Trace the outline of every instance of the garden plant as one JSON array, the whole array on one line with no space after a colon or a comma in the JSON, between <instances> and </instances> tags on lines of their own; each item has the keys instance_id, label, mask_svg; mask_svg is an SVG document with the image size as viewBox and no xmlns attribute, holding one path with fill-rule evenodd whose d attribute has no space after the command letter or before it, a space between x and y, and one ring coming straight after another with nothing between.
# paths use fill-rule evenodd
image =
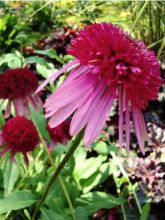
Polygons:
<instances>
[{"instance_id":1,"label":"garden plant","mask_svg":"<svg viewBox=\"0 0 165 220\"><path fill-rule=\"evenodd\" d=\"M165 220L165 214L165 107L165 89L164 85L165 71L165 1L114 1L77 0L19 1L0 1L0 169L0 220Z\"/></svg>"}]
</instances>

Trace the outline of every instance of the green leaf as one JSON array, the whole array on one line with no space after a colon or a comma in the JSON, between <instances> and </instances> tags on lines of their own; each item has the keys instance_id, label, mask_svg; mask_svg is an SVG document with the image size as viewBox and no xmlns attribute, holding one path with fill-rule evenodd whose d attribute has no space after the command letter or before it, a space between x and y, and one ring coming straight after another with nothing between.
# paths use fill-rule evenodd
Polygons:
<instances>
[{"instance_id":1,"label":"green leaf","mask_svg":"<svg viewBox=\"0 0 165 220\"><path fill-rule=\"evenodd\" d=\"M107 163L103 163L96 172L87 179L86 179L83 181L81 181L83 190L84 194L85 193L89 192L90 190L103 182L110 176L113 171L113 167L108 161Z\"/></svg>"},{"instance_id":2,"label":"green leaf","mask_svg":"<svg viewBox=\"0 0 165 220\"><path fill-rule=\"evenodd\" d=\"M149 215L150 209L150 203L146 203L142 208L142 214L141 212L140 220L147 220Z\"/></svg>"},{"instance_id":3,"label":"green leaf","mask_svg":"<svg viewBox=\"0 0 165 220\"><path fill-rule=\"evenodd\" d=\"M102 208L110 209L119 205L123 204L125 201L126 200L122 197L119 197L117 198L109 194L103 192L99 192L99 191L97 192L92 192L85 194L79 199L77 199L78 206L79 205L84 206L84 207L89 215L93 214L94 213L98 210Z\"/></svg>"},{"instance_id":4,"label":"green leaf","mask_svg":"<svg viewBox=\"0 0 165 220\"><path fill-rule=\"evenodd\" d=\"M2 109L0 109L0 128L2 128L3 127L5 123L5 119L3 113L2 114ZM1 106L1 102L0 104Z\"/></svg>"},{"instance_id":5,"label":"green leaf","mask_svg":"<svg viewBox=\"0 0 165 220\"><path fill-rule=\"evenodd\" d=\"M4 175L3 173L4 179L4 183L5 195L6 195L10 194L14 187L14 185L17 180L19 176L19 167L17 163L13 163L11 160L7 160L4 168Z\"/></svg>"},{"instance_id":6,"label":"green leaf","mask_svg":"<svg viewBox=\"0 0 165 220\"><path fill-rule=\"evenodd\" d=\"M41 209L42 217L41 215L41 220L56 220L54 219L61 220L67 220L65 219L64 218L64 217L58 214L53 211L44 209Z\"/></svg>"},{"instance_id":7,"label":"green leaf","mask_svg":"<svg viewBox=\"0 0 165 220\"><path fill-rule=\"evenodd\" d=\"M59 63L64 64L64 61L59 57L57 53L53 48L48 48L50 49L42 50L34 50L34 53L41 54L41 55L45 55L52 59L56 59Z\"/></svg>"},{"instance_id":8,"label":"green leaf","mask_svg":"<svg viewBox=\"0 0 165 220\"><path fill-rule=\"evenodd\" d=\"M38 130L44 139L45 138L50 144L51 139L49 134L46 128L46 121L44 115L42 111L40 112L36 112L32 106L30 106L31 115L34 122Z\"/></svg>"},{"instance_id":9,"label":"green leaf","mask_svg":"<svg viewBox=\"0 0 165 220\"><path fill-rule=\"evenodd\" d=\"M94 158L86 159L82 167L82 163L81 163L78 161L76 161L75 170L74 172L77 178L77 179L81 180L79 179L85 179L89 178L92 174L98 170L103 161L105 161L107 157L105 156L100 155L100 156Z\"/></svg>"},{"instance_id":10,"label":"green leaf","mask_svg":"<svg viewBox=\"0 0 165 220\"><path fill-rule=\"evenodd\" d=\"M54 64L48 63L47 62L47 66L43 65L44 64L37 63L36 68L38 73L45 78L49 78L47 77L52 74L52 73L56 71L56 70L53 65Z\"/></svg>"},{"instance_id":11,"label":"green leaf","mask_svg":"<svg viewBox=\"0 0 165 220\"><path fill-rule=\"evenodd\" d=\"M64 55L63 58L66 63L72 61L74 58L74 56L70 55L66 54L68 55Z\"/></svg>"},{"instance_id":12,"label":"green leaf","mask_svg":"<svg viewBox=\"0 0 165 220\"><path fill-rule=\"evenodd\" d=\"M79 206L79 207L76 208L76 214L75 212L76 218L78 220L88 220L88 216L84 207Z\"/></svg>"},{"instance_id":13,"label":"green leaf","mask_svg":"<svg viewBox=\"0 0 165 220\"><path fill-rule=\"evenodd\" d=\"M118 153L118 151L117 147L116 147L112 144L105 144L107 143L100 141L102 142L96 142L96 143L93 147L93 149L99 153L99 154L104 155L109 155L111 151L116 152L114 153Z\"/></svg>"},{"instance_id":14,"label":"green leaf","mask_svg":"<svg viewBox=\"0 0 165 220\"><path fill-rule=\"evenodd\" d=\"M49 67L47 63L43 58L36 56L31 56L25 59L25 64L29 64L38 63L44 66Z\"/></svg>"},{"instance_id":15,"label":"green leaf","mask_svg":"<svg viewBox=\"0 0 165 220\"><path fill-rule=\"evenodd\" d=\"M0 66L5 63L7 63L8 67L11 68L20 68L22 64L21 61L20 57L19 57L14 53L8 53L1 57L0 62Z\"/></svg>"},{"instance_id":16,"label":"green leaf","mask_svg":"<svg viewBox=\"0 0 165 220\"><path fill-rule=\"evenodd\" d=\"M9 211L22 209L23 208L28 207L35 203L37 201L33 194L31 192L27 191L17 191L12 193L3 199L0 199L0 214L5 213Z\"/></svg>"},{"instance_id":17,"label":"green leaf","mask_svg":"<svg viewBox=\"0 0 165 220\"><path fill-rule=\"evenodd\" d=\"M60 195L60 196L57 196L59 192L60 193L61 193L59 183L58 184L58 180L55 185L55 192L51 193L50 194L47 198L46 200L46 204L48 208L52 210L56 213L60 214L61 216L64 212L63 211L65 206L63 197L61 197L61 194Z\"/></svg>"}]
</instances>

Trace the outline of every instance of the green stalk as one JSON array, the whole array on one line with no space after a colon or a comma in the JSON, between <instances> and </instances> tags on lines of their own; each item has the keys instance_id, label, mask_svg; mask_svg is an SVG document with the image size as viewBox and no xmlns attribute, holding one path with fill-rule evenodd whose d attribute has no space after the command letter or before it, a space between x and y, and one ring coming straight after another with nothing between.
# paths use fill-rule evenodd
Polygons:
<instances>
[{"instance_id":1,"label":"green stalk","mask_svg":"<svg viewBox=\"0 0 165 220\"><path fill-rule=\"evenodd\" d=\"M121 204L121 208L123 217L123 220L127 220L127 219L125 211L124 206L125 205Z\"/></svg>"},{"instance_id":2,"label":"green stalk","mask_svg":"<svg viewBox=\"0 0 165 220\"><path fill-rule=\"evenodd\" d=\"M72 202L70 198L69 194L65 185L61 176L59 174L58 179L59 181L64 194L67 200L71 213L73 220L76 220L75 213L75 211L73 207ZM45 146L45 142L44 141L44 146L48 157L51 164L56 171L56 167L50 154L46 145Z\"/></svg>"},{"instance_id":3,"label":"green stalk","mask_svg":"<svg viewBox=\"0 0 165 220\"><path fill-rule=\"evenodd\" d=\"M143 5L138 15L131 28L130 32L132 32L138 21L141 16L149 1L150 0L146 0Z\"/></svg>"},{"instance_id":4,"label":"green stalk","mask_svg":"<svg viewBox=\"0 0 165 220\"><path fill-rule=\"evenodd\" d=\"M111 152L111 155L114 161L115 161L119 168L122 174L126 179L130 186L132 186L132 184L130 180L128 175L122 165L120 161L117 157L114 152ZM135 199L136 204L140 214L141 214L142 210L137 196L135 190L132 191L132 192Z\"/></svg>"},{"instance_id":5,"label":"green stalk","mask_svg":"<svg viewBox=\"0 0 165 220\"><path fill-rule=\"evenodd\" d=\"M36 219L36 214L37 216L38 211L44 202L48 195L53 185L60 173L64 167L65 165L73 154L74 152L78 147L81 141L82 137L82 132L80 132L75 139L72 144L69 150L64 157L57 167L57 168L54 173L47 185L45 190L41 197L41 198L38 203L34 212L34 214L32 218L34 220Z\"/></svg>"}]
</instances>

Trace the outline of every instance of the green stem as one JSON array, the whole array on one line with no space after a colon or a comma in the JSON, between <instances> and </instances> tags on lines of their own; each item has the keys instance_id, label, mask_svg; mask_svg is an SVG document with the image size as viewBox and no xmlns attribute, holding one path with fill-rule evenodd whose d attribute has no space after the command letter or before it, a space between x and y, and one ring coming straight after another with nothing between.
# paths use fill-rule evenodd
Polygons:
<instances>
[{"instance_id":1,"label":"green stem","mask_svg":"<svg viewBox=\"0 0 165 220\"><path fill-rule=\"evenodd\" d=\"M127 219L125 211L124 206L125 205L121 204L121 208L123 217L123 220L127 220Z\"/></svg>"},{"instance_id":2,"label":"green stem","mask_svg":"<svg viewBox=\"0 0 165 220\"><path fill-rule=\"evenodd\" d=\"M143 12L147 5L149 1L150 0L146 0L143 5L136 19L131 28L130 32L132 32L138 21Z\"/></svg>"},{"instance_id":3,"label":"green stem","mask_svg":"<svg viewBox=\"0 0 165 220\"><path fill-rule=\"evenodd\" d=\"M27 21L28 21L35 15L40 11L46 7L53 2L53 0L49 0L48 2L38 9L31 15Z\"/></svg>"},{"instance_id":4,"label":"green stem","mask_svg":"<svg viewBox=\"0 0 165 220\"><path fill-rule=\"evenodd\" d=\"M80 132L75 139L72 144L69 150L64 157L57 167L57 168L54 173L47 185L45 190L41 197L41 199L40 199L36 208L34 212L34 214L32 218L34 220L36 219L36 216L39 209L41 207L49 193L54 183L59 175L61 171L64 167L65 165L73 154L75 150L76 150L80 143L82 138L82 132Z\"/></svg>"},{"instance_id":5,"label":"green stem","mask_svg":"<svg viewBox=\"0 0 165 220\"><path fill-rule=\"evenodd\" d=\"M69 195L66 187L61 176L59 175L58 179L59 179L61 186L66 197L69 205L73 220L76 220L75 211L73 207L72 202Z\"/></svg>"},{"instance_id":6,"label":"green stem","mask_svg":"<svg viewBox=\"0 0 165 220\"><path fill-rule=\"evenodd\" d=\"M73 220L76 220L75 213L72 203L71 199L70 198L69 194L63 180L61 176L59 175L58 177L61 187L66 198L70 209ZM45 144L44 139L43 142L44 142L43 144L45 148L47 154L50 162L54 169L56 170L56 167L50 154L46 145Z\"/></svg>"},{"instance_id":7,"label":"green stem","mask_svg":"<svg viewBox=\"0 0 165 220\"><path fill-rule=\"evenodd\" d=\"M65 185L63 181L62 176L61 178L59 174L58 180L59 179L60 184L64 194L66 197L71 213L73 220L76 220L74 208L73 207L72 202L70 198L69 194L66 187L65 186ZM49 161L52 166L53 166L54 170L56 170L56 165L55 165L51 156L49 152L46 144L45 141L42 136L34 120L32 119L34 124L35 124L40 140L47 154L48 158Z\"/></svg>"},{"instance_id":8,"label":"green stem","mask_svg":"<svg viewBox=\"0 0 165 220\"><path fill-rule=\"evenodd\" d=\"M126 179L130 186L132 186L133 186L131 182L127 173L123 167L120 161L117 157L114 152L111 152L111 155L114 161L115 161L119 168L122 174ZM141 214L142 210L137 196L135 190L132 191L134 192L132 192L134 196L135 200L136 203L140 214ZM134 187L130 187L132 188Z\"/></svg>"},{"instance_id":9,"label":"green stem","mask_svg":"<svg viewBox=\"0 0 165 220\"><path fill-rule=\"evenodd\" d=\"M158 40L158 41L151 44L146 48L151 48L158 44L165 39L165 37L161 38L163 39Z\"/></svg>"}]
</instances>

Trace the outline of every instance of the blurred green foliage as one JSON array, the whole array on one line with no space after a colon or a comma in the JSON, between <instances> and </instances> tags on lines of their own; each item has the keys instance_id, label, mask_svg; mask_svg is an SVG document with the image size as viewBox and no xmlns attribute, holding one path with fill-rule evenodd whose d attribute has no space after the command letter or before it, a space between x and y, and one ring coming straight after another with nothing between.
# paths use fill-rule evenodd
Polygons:
<instances>
[{"instance_id":1,"label":"blurred green foliage","mask_svg":"<svg viewBox=\"0 0 165 220\"><path fill-rule=\"evenodd\" d=\"M0 12L1 16L0 21L0 50L3 51L10 50L14 47L19 47L23 45L31 45L35 44L35 41L49 34L54 28L66 25L75 26L73 27L80 28L87 24L95 22L111 22L118 25L121 25L125 30L130 31L135 21L137 23L132 33L136 38L141 39L148 45L154 44L153 47L157 53L159 50L160 56L164 54L162 44L165 32L165 1L147 1L147 5L139 18L139 13L145 2L143 1L109 1L103 0L97 1L93 0L89 1L83 0L76 1L72 0L62 0L60 1L41 1L23 2L25 1L0 3Z\"/></svg>"}]
</instances>

